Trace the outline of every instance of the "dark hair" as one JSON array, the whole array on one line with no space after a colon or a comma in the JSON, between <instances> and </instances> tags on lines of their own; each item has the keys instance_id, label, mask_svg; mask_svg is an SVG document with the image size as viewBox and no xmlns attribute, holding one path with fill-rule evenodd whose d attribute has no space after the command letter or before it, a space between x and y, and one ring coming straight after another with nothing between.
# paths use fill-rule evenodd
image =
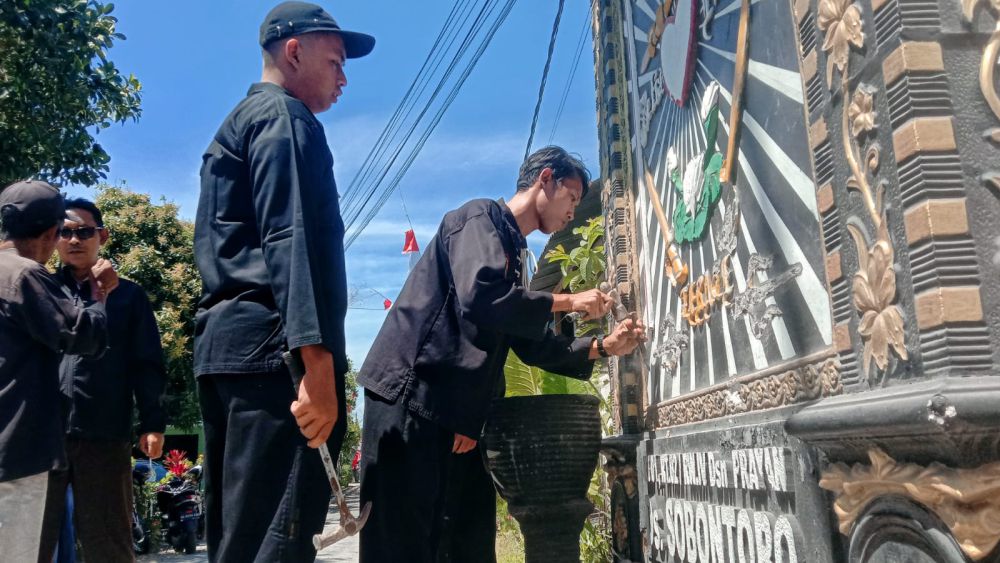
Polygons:
<instances>
[{"instance_id":1,"label":"dark hair","mask_svg":"<svg viewBox=\"0 0 1000 563\"><path fill-rule=\"evenodd\" d=\"M79 209L89 212L93 217L97 227L104 227L102 214L98 207L90 200L83 198L74 198L66 200L66 209Z\"/></svg>"},{"instance_id":2,"label":"dark hair","mask_svg":"<svg viewBox=\"0 0 1000 563\"><path fill-rule=\"evenodd\" d=\"M0 211L0 240L5 241L15 241L33 239L39 237L54 226L59 226L59 221L53 221L47 224L41 224L37 222L30 222L18 221L16 217L17 210L12 206L5 206Z\"/></svg>"},{"instance_id":3,"label":"dark hair","mask_svg":"<svg viewBox=\"0 0 1000 563\"><path fill-rule=\"evenodd\" d=\"M591 176L579 156L571 154L561 147L551 145L542 148L531 154L521 165L517 182L517 191L522 191L529 188L536 182L541 171L546 168L550 168L553 172L553 176L557 181L566 178L578 178L582 184L581 198L587 194Z\"/></svg>"}]
</instances>

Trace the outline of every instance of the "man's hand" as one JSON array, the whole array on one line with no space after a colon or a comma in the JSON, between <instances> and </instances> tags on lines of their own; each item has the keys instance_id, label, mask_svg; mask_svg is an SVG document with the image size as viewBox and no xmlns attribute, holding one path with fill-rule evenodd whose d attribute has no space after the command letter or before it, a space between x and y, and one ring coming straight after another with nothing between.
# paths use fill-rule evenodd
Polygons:
<instances>
[{"instance_id":1,"label":"man's hand","mask_svg":"<svg viewBox=\"0 0 1000 563\"><path fill-rule=\"evenodd\" d=\"M291 411L302 433L308 441L309 447L316 448L326 442L339 415L335 386L335 377L332 354L321 345L310 345L299 349L306 372L299 386L298 399L291 404Z\"/></svg>"},{"instance_id":2,"label":"man's hand","mask_svg":"<svg viewBox=\"0 0 1000 563\"><path fill-rule=\"evenodd\" d=\"M139 449L150 459L156 459L161 457L164 440L164 436L162 433L154 432L150 432L140 436L139 441Z\"/></svg>"},{"instance_id":3,"label":"man's hand","mask_svg":"<svg viewBox=\"0 0 1000 563\"><path fill-rule=\"evenodd\" d=\"M620 356L629 354L637 347L639 343L646 341L645 334L645 325L640 321L636 321L630 318L617 324L611 334L605 337L603 341L604 348L609 355L616 356Z\"/></svg>"},{"instance_id":4,"label":"man's hand","mask_svg":"<svg viewBox=\"0 0 1000 563\"><path fill-rule=\"evenodd\" d=\"M91 284L92 298L98 301L105 302L107 297L119 284L119 279L111 262L105 259L100 258L91 269L91 276L90 280Z\"/></svg>"},{"instance_id":5,"label":"man's hand","mask_svg":"<svg viewBox=\"0 0 1000 563\"><path fill-rule=\"evenodd\" d=\"M583 314L583 320L588 320L600 318L606 315L613 303L613 298L597 289L592 289L576 294L555 294L553 301L553 311L564 311L577 312Z\"/></svg>"},{"instance_id":6,"label":"man's hand","mask_svg":"<svg viewBox=\"0 0 1000 563\"><path fill-rule=\"evenodd\" d=\"M463 435L455 433L454 438L453 453L459 454L463 454L468 452L475 448L477 444L477 441Z\"/></svg>"}]
</instances>

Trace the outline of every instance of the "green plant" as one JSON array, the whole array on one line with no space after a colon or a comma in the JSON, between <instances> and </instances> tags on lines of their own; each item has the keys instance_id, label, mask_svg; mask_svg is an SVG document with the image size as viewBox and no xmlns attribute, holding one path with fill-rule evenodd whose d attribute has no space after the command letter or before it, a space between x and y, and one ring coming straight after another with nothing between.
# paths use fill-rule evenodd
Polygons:
<instances>
[{"instance_id":1,"label":"green plant","mask_svg":"<svg viewBox=\"0 0 1000 563\"><path fill-rule=\"evenodd\" d=\"M599 379L605 371L599 362L588 380L579 380L561 376L526 364L512 351L508 355L504 368L506 397L554 394L587 394L599 397L603 434L608 435L612 431L610 403L600 390ZM604 222L602 216L589 219L586 225L574 228L572 232L579 238L578 244L568 253L561 244L545 255L546 260L559 264L563 277L561 287L575 293L596 288L604 278L606 267L605 247L602 243ZM610 523L608 495L603 468L598 466L592 478L587 497L595 505L595 511L585 523L580 542L581 560L587 563L602 563L610 560ZM513 548L523 554L523 539L515 521L507 513L505 501L498 499L498 559L515 561L508 553ZM604 328L599 321L578 324L577 331L580 335L590 334Z\"/></svg>"},{"instance_id":2,"label":"green plant","mask_svg":"<svg viewBox=\"0 0 1000 563\"><path fill-rule=\"evenodd\" d=\"M344 486L352 481L351 465L355 452L360 445L361 437L361 428L360 423L355 415L358 397L357 373L353 368L352 363L348 360L348 371L345 375L345 383L347 411L339 416L347 416L347 428L338 457L338 477Z\"/></svg>"},{"instance_id":3,"label":"green plant","mask_svg":"<svg viewBox=\"0 0 1000 563\"><path fill-rule=\"evenodd\" d=\"M5 0L0 3L0 187L20 178L36 176L55 181L92 185L105 176L110 157L93 136L118 121L136 120L140 116L141 84L135 76L122 74L107 55L115 41L126 38L116 31L117 19L111 15L115 5L94 0Z\"/></svg>"},{"instance_id":4,"label":"green plant","mask_svg":"<svg viewBox=\"0 0 1000 563\"><path fill-rule=\"evenodd\" d=\"M587 224L573 229L572 233L579 237L578 245L568 252L559 244L545 255L545 259L560 265L560 269L563 276L561 284L563 289L568 289L574 293L596 288L603 279L606 268L605 246L602 244L604 229L603 217L595 217L588 220Z\"/></svg>"}]
</instances>

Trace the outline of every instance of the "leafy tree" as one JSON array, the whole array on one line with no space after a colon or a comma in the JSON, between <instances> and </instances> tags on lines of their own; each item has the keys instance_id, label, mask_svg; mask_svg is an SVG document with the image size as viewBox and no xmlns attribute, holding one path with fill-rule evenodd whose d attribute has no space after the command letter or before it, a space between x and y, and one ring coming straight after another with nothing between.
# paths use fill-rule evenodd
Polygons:
<instances>
[{"instance_id":1,"label":"leafy tree","mask_svg":"<svg viewBox=\"0 0 1000 563\"><path fill-rule=\"evenodd\" d=\"M40 177L54 181L92 185L104 178L110 157L91 135L113 123L137 119L140 114L140 83L133 75L123 76L107 56L115 40L126 39L115 31L117 19L110 15L115 6L94 0L3 0L0 4L0 186L25 177Z\"/></svg>"},{"instance_id":2,"label":"leafy tree","mask_svg":"<svg viewBox=\"0 0 1000 563\"><path fill-rule=\"evenodd\" d=\"M201 418L193 377L193 349L194 315L201 292L201 281L194 263L193 240L194 224L179 218L177 206L164 200L153 204L149 195L135 192L124 186L100 186L95 202L102 211L104 222L110 233L109 241L102 253L115 264L120 275L137 283L149 295L160 331L165 357L168 379L165 402L170 424L182 428L191 428L200 424Z\"/></svg>"},{"instance_id":3,"label":"leafy tree","mask_svg":"<svg viewBox=\"0 0 1000 563\"><path fill-rule=\"evenodd\" d=\"M342 486L351 482L351 465L355 452L359 448L361 440L361 427L356 415L358 395L357 373L349 360L349 367L345 377L347 412L339 415L347 417L347 428L339 456L339 476Z\"/></svg>"}]
</instances>

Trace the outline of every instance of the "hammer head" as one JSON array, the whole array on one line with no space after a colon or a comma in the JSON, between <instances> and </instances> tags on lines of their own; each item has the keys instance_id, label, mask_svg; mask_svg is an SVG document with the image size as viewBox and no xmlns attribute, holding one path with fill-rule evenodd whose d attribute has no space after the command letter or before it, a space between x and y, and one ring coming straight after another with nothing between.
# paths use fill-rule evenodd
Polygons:
<instances>
[{"instance_id":1,"label":"hammer head","mask_svg":"<svg viewBox=\"0 0 1000 563\"><path fill-rule=\"evenodd\" d=\"M321 550L347 537L355 535L365 526L370 514L372 504L369 500L362 508L357 519L352 516L346 518L342 518L341 525L338 529L326 535L318 534L313 537L313 544L317 551Z\"/></svg>"}]
</instances>

